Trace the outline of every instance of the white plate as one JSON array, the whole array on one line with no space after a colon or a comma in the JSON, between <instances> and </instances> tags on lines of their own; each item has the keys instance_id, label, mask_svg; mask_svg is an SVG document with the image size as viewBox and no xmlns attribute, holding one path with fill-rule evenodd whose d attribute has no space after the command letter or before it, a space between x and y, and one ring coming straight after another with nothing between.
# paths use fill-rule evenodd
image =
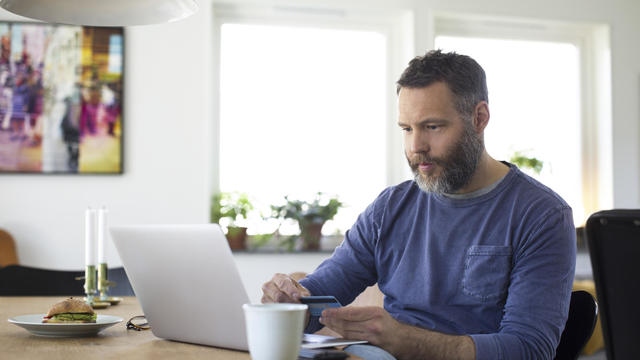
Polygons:
<instances>
[{"instance_id":1,"label":"white plate","mask_svg":"<svg viewBox=\"0 0 640 360\"><path fill-rule=\"evenodd\" d=\"M92 336L105 329L118 323L124 320L119 317L107 315L97 315L96 323L41 323L46 314L32 314L13 317L8 319L9 322L24 328L35 335L51 337L67 337Z\"/></svg>"}]
</instances>

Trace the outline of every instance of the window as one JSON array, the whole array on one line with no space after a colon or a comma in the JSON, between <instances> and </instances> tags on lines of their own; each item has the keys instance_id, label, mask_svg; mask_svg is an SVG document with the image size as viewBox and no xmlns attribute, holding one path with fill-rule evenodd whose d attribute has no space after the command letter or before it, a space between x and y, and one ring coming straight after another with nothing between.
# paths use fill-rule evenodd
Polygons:
<instances>
[{"instance_id":1,"label":"window","mask_svg":"<svg viewBox=\"0 0 640 360\"><path fill-rule=\"evenodd\" d=\"M563 197L572 207L576 224L580 224L585 218L585 208L582 198L581 140L580 67L579 49L575 44L565 42L537 41L444 36L437 36L435 42L436 48L457 52L471 56L483 66L487 75L491 116L490 123L485 132L486 147L490 155L499 160L508 160L517 152L543 161L543 168L540 174L531 174Z\"/></svg>"},{"instance_id":2,"label":"window","mask_svg":"<svg viewBox=\"0 0 640 360\"><path fill-rule=\"evenodd\" d=\"M485 134L488 153L500 160L508 160L517 151L544 161L542 173L534 176L561 195L572 207L576 226L582 226L589 215L597 210L612 207L611 131L610 51L608 26L603 24L589 24L449 14L440 14L434 17L434 47L470 55L480 63L487 73L491 119Z\"/></svg>"},{"instance_id":3,"label":"window","mask_svg":"<svg viewBox=\"0 0 640 360\"><path fill-rule=\"evenodd\" d=\"M220 50L219 191L239 191L248 193L266 213L270 205L281 203L285 195L301 199L310 199L318 192L336 194L346 206L338 212L335 221L327 223L323 230L325 234L343 232L351 226L356 218L386 185L387 123L387 38L380 32L366 30L237 23L230 21L220 26ZM257 220L249 225L249 233L266 233L275 230L266 223Z\"/></svg>"}]
</instances>

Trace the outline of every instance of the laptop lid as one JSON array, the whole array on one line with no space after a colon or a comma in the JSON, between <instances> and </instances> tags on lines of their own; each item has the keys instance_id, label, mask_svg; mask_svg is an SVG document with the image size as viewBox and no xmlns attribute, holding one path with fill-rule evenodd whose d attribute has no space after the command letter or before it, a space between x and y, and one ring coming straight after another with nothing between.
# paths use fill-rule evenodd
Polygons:
<instances>
[{"instance_id":1,"label":"laptop lid","mask_svg":"<svg viewBox=\"0 0 640 360\"><path fill-rule=\"evenodd\" d=\"M241 350L248 350L242 304L250 302L224 234L218 224L201 224L197 225L143 225L110 227L111 235L138 300L155 336L160 338Z\"/></svg>"}]
</instances>

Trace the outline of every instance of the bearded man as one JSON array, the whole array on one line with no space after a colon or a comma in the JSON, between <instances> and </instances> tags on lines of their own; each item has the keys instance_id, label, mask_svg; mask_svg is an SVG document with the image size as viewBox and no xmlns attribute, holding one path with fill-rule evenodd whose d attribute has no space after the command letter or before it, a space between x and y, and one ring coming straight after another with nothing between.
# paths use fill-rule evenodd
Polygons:
<instances>
[{"instance_id":1,"label":"bearded man","mask_svg":"<svg viewBox=\"0 0 640 360\"><path fill-rule=\"evenodd\" d=\"M485 73L476 61L465 55L432 51L411 61L397 83L399 111L398 125L403 133L406 158L416 178L384 190L359 217L335 252L312 273L299 282L284 274L277 274L263 286L263 302L298 302L302 295L333 295L343 304L349 303L368 286L377 283L384 296L384 307L350 307L324 310L320 318L311 318L306 331L315 331L324 325L348 338L369 340L370 346L353 345L345 350L365 359L553 359L567 318L575 266L575 231L570 207L554 192L508 163L495 160L485 150L483 133L490 119Z\"/></svg>"}]
</instances>

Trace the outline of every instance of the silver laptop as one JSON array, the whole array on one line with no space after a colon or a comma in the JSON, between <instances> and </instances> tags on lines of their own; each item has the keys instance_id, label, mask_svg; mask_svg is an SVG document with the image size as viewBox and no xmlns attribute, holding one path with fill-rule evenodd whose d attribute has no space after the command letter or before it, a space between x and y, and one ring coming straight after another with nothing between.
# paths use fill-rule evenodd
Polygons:
<instances>
[{"instance_id":1,"label":"silver laptop","mask_svg":"<svg viewBox=\"0 0 640 360\"><path fill-rule=\"evenodd\" d=\"M134 291L154 335L160 338L241 350L248 350L242 304L250 302L242 282L224 234L216 223L197 225L147 225L111 227L110 232Z\"/></svg>"},{"instance_id":2,"label":"silver laptop","mask_svg":"<svg viewBox=\"0 0 640 360\"><path fill-rule=\"evenodd\" d=\"M224 234L218 224L202 224L198 225L143 225L110 227L111 235L133 289L155 336L166 339L240 350L248 350L242 304L250 302ZM367 342L317 335L306 334L301 348L310 349L362 343Z\"/></svg>"}]
</instances>

